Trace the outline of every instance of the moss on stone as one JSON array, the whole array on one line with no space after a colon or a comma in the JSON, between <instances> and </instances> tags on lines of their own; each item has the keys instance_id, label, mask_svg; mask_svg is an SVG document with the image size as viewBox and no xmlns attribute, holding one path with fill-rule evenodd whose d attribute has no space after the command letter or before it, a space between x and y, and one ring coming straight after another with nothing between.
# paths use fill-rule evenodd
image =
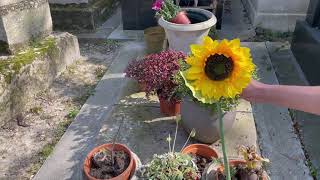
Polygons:
<instances>
[{"instance_id":1,"label":"moss on stone","mask_svg":"<svg viewBox=\"0 0 320 180\"><path fill-rule=\"evenodd\" d=\"M18 52L13 56L6 60L0 61L0 74L4 75L5 79L7 83L10 83L13 77L18 73L19 73L21 68L26 65L30 64L35 60L40 57L46 54L50 49L55 48L56 44L55 39L51 37L41 41L33 42L32 42L30 46Z\"/></svg>"}]
</instances>

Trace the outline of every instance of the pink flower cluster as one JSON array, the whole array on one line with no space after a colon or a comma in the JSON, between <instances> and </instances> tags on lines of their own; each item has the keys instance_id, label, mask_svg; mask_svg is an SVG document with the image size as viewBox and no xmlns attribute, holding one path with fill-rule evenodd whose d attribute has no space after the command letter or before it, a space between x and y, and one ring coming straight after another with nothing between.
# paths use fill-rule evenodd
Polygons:
<instances>
[{"instance_id":1,"label":"pink flower cluster","mask_svg":"<svg viewBox=\"0 0 320 180\"><path fill-rule=\"evenodd\" d=\"M160 11L162 7L163 2L165 1L163 0L156 0L153 4L152 9L158 11Z\"/></svg>"},{"instance_id":2,"label":"pink flower cluster","mask_svg":"<svg viewBox=\"0 0 320 180\"><path fill-rule=\"evenodd\" d=\"M131 62L128 66L126 70L126 76L134 79L141 83L146 83L146 92L148 97L151 94L158 93L158 96L165 99L180 100L176 98L174 92L177 85L173 79L174 75L179 71L179 60L183 60L187 57L182 52L178 52L170 50L167 51L165 51L155 54L149 55L145 57L141 60L135 60Z\"/></svg>"}]
</instances>

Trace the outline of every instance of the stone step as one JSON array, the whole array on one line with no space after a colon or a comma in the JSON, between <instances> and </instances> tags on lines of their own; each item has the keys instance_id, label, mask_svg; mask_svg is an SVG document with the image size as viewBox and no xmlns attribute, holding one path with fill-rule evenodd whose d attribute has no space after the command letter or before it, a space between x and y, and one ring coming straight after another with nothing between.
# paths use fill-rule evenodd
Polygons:
<instances>
[{"instance_id":1,"label":"stone step","mask_svg":"<svg viewBox=\"0 0 320 180\"><path fill-rule=\"evenodd\" d=\"M95 31L110 17L120 4L118 0L57 0L49 0L53 22L54 28L56 30L67 30L73 32L78 32Z\"/></svg>"}]
</instances>

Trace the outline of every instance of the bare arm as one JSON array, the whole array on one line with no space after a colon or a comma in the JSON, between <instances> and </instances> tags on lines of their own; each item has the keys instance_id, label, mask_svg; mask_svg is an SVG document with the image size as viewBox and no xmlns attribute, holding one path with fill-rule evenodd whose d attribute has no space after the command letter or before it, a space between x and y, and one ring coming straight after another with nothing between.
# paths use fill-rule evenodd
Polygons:
<instances>
[{"instance_id":1,"label":"bare arm","mask_svg":"<svg viewBox=\"0 0 320 180\"><path fill-rule=\"evenodd\" d=\"M253 102L268 103L276 105L282 106L307 112L320 115L320 86L296 86L274 85L270 85L264 84L254 80L248 86L242 93L241 97L249 101Z\"/></svg>"}]
</instances>

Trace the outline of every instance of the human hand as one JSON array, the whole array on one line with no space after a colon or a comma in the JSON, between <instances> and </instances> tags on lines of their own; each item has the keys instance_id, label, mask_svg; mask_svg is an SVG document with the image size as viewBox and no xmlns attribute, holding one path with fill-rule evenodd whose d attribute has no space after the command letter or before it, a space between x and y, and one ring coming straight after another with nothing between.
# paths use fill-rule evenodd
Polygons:
<instances>
[{"instance_id":1,"label":"human hand","mask_svg":"<svg viewBox=\"0 0 320 180\"><path fill-rule=\"evenodd\" d=\"M248 86L245 88L240 96L242 98L248 101L253 102L264 102L264 93L263 91L265 86L267 86L268 85L264 84L252 79Z\"/></svg>"}]
</instances>

